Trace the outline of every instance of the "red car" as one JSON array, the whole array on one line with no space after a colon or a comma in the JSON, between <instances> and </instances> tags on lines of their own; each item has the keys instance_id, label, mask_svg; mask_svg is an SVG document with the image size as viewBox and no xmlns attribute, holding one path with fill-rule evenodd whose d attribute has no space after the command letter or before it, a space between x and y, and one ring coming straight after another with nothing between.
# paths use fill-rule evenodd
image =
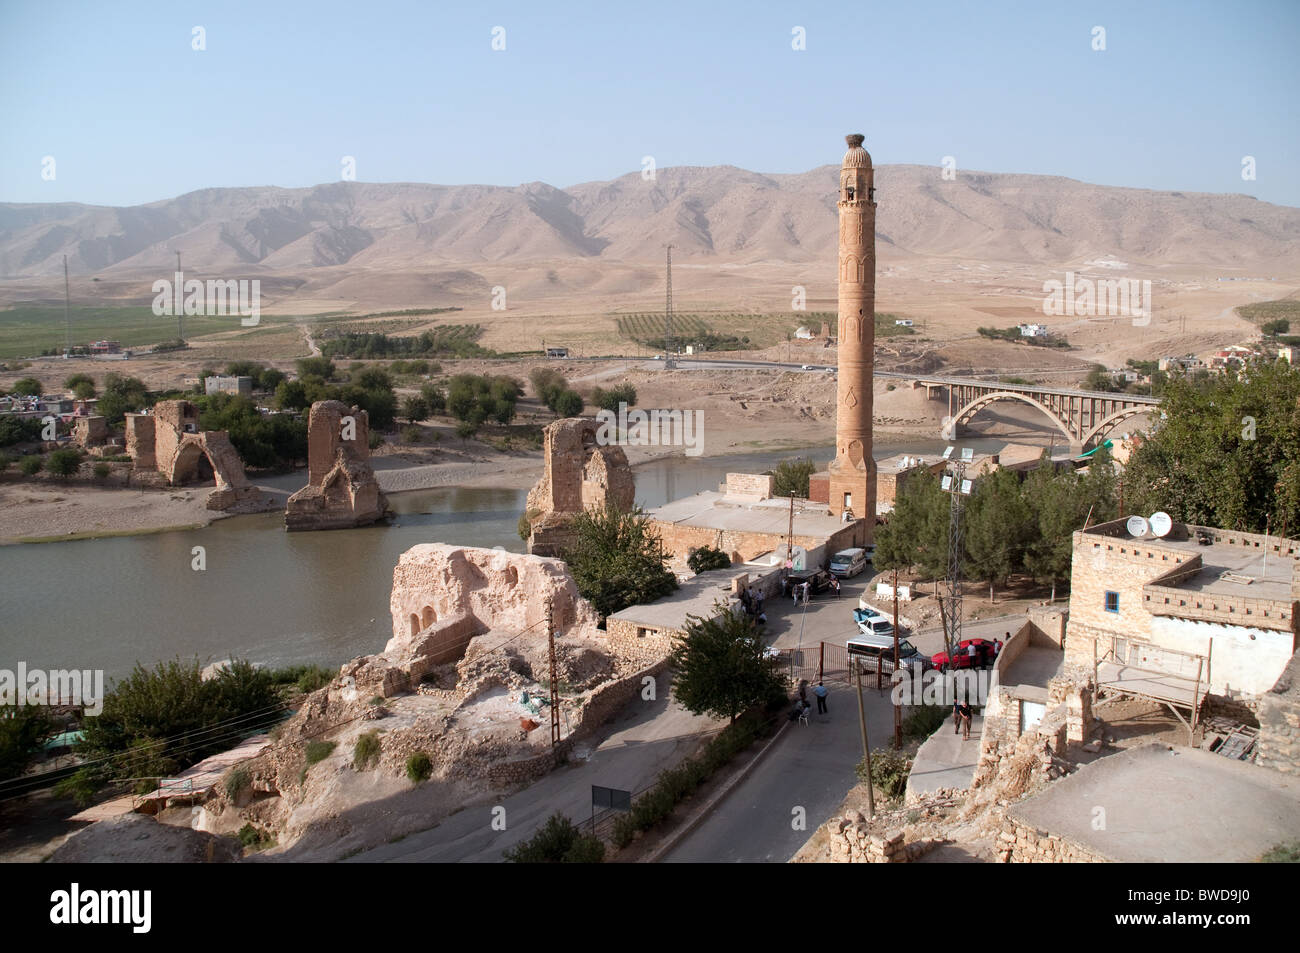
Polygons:
<instances>
[{"instance_id":1,"label":"red car","mask_svg":"<svg viewBox=\"0 0 1300 953\"><path fill-rule=\"evenodd\" d=\"M972 667L972 659L969 653L969 647L975 645L977 652L975 657L976 667L982 667L991 663L995 656L995 647L993 642L982 638L964 639L959 644L959 650L956 654L955 662L950 666L948 652L940 652L933 655L931 659L935 667L941 670L946 670L950 667L958 669Z\"/></svg>"}]
</instances>

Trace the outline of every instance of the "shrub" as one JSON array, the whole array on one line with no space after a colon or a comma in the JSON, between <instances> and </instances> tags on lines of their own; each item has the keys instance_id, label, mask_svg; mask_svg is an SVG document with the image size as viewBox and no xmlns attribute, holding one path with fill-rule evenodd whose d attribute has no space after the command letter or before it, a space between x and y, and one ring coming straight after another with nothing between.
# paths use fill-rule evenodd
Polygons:
<instances>
[{"instance_id":1,"label":"shrub","mask_svg":"<svg viewBox=\"0 0 1300 953\"><path fill-rule=\"evenodd\" d=\"M1300 863L1300 841L1294 841L1289 843L1279 844L1273 847L1260 858L1261 863Z\"/></svg>"},{"instance_id":2,"label":"shrub","mask_svg":"<svg viewBox=\"0 0 1300 953\"><path fill-rule=\"evenodd\" d=\"M251 785L252 777L250 771L244 767L237 767L225 777L224 788L227 795L233 801L246 788Z\"/></svg>"},{"instance_id":3,"label":"shrub","mask_svg":"<svg viewBox=\"0 0 1300 953\"><path fill-rule=\"evenodd\" d=\"M81 462L81 451L73 448L62 448L52 452L49 456L47 466L49 472L56 476L66 479L76 474L80 468Z\"/></svg>"},{"instance_id":4,"label":"shrub","mask_svg":"<svg viewBox=\"0 0 1300 953\"><path fill-rule=\"evenodd\" d=\"M408 425L402 429L401 434L403 441L407 443L420 443L423 435L420 427L416 425Z\"/></svg>"},{"instance_id":5,"label":"shrub","mask_svg":"<svg viewBox=\"0 0 1300 953\"><path fill-rule=\"evenodd\" d=\"M313 765L323 760L331 754L336 747L336 743L332 741L313 740L308 743L305 750L306 760L308 766Z\"/></svg>"},{"instance_id":6,"label":"shrub","mask_svg":"<svg viewBox=\"0 0 1300 953\"><path fill-rule=\"evenodd\" d=\"M688 566L696 574L711 570L729 568L731 564L731 559L727 554L718 549L707 546L701 546L688 557Z\"/></svg>"},{"instance_id":7,"label":"shrub","mask_svg":"<svg viewBox=\"0 0 1300 953\"><path fill-rule=\"evenodd\" d=\"M428 779L432 772L432 763L428 754L424 752L415 752L407 758L405 768L407 777L414 783L418 784Z\"/></svg>"},{"instance_id":8,"label":"shrub","mask_svg":"<svg viewBox=\"0 0 1300 953\"><path fill-rule=\"evenodd\" d=\"M33 476L42 470L44 466L44 461L42 457L38 455L30 455L22 458L19 462L19 469L21 473L27 476Z\"/></svg>"},{"instance_id":9,"label":"shrub","mask_svg":"<svg viewBox=\"0 0 1300 953\"><path fill-rule=\"evenodd\" d=\"M274 836L271 832L258 829L250 823L246 823L239 831L237 836L242 846L254 850L261 850L275 845L276 841Z\"/></svg>"},{"instance_id":10,"label":"shrub","mask_svg":"<svg viewBox=\"0 0 1300 953\"><path fill-rule=\"evenodd\" d=\"M871 764L870 781L888 800L895 800L902 796L911 768L911 760L901 753L890 749L872 753ZM856 769L859 780L865 783L867 779L864 762L859 762Z\"/></svg>"},{"instance_id":11,"label":"shrub","mask_svg":"<svg viewBox=\"0 0 1300 953\"><path fill-rule=\"evenodd\" d=\"M942 706L932 705L915 706L904 719L902 725L902 732L905 737L912 738L927 738L935 732L947 719L950 713L949 709Z\"/></svg>"},{"instance_id":12,"label":"shrub","mask_svg":"<svg viewBox=\"0 0 1300 953\"><path fill-rule=\"evenodd\" d=\"M360 771L365 770L378 762L381 749L378 730L363 733L357 740L354 747L354 759L353 763L355 770Z\"/></svg>"},{"instance_id":13,"label":"shrub","mask_svg":"<svg viewBox=\"0 0 1300 953\"><path fill-rule=\"evenodd\" d=\"M108 478L112 471L111 466L105 462L98 462L93 467L93 474L96 479L102 481Z\"/></svg>"},{"instance_id":14,"label":"shrub","mask_svg":"<svg viewBox=\"0 0 1300 953\"><path fill-rule=\"evenodd\" d=\"M604 856L604 845L597 837L583 833L566 817L556 812L532 838L505 852L506 860L513 863L600 863Z\"/></svg>"}]
</instances>

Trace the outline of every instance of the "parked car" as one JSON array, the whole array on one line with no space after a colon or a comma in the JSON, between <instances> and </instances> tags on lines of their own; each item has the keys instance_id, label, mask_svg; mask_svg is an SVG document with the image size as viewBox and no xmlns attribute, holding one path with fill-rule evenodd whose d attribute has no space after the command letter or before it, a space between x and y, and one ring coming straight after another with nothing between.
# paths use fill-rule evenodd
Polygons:
<instances>
[{"instance_id":1,"label":"parked car","mask_svg":"<svg viewBox=\"0 0 1300 953\"><path fill-rule=\"evenodd\" d=\"M888 619L891 618L873 607L861 605L853 611L854 622L859 624L865 620L876 618Z\"/></svg>"},{"instance_id":2,"label":"parked car","mask_svg":"<svg viewBox=\"0 0 1300 953\"><path fill-rule=\"evenodd\" d=\"M978 651L975 660L978 667L984 667L991 663L995 656L994 645L991 641L981 638L965 639L960 642L956 658L950 665L948 654L942 651L934 654L931 658L934 667L944 670L950 668L959 669L972 667L972 660L968 650L970 645L974 645Z\"/></svg>"},{"instance_id":3,"label":"parked car","mask_svg":"<svg viewBox=\"0 0 1300 953\"><path fill-rule=\"evenodd\" d=\"M857 618L857 611L855 617L860 633L868 635L876 635L893 639L894 628L891 620L881 615L864 615L861 619Z\"/></svg>"},{"instance_id":4,"label":"parked car","mask_svg":"<svg viewBox=\"0 0 1300 953\"><path fill-rule=\"evenodd\" d=\"M849 638L845 643L849 656L863 659L867 670L874 671L881 666L885 672L892 672L895 646L891 625L888 635L864 633ZM899 639L898 646L899 664L911 671L925 672L932 664L907 639Z\"/></svg>"},{"instance_id":5,"label":"parked car","mask_svg":"<svg viewBox=\"0 0 1300 953\"><path fill-rule=\"evenodd\" d=\"M831 574L825 570L805 570L791 573L788 577L792 586L797 585L802 585L805 581L810 583L810 593L815 594L824 591L830 586Z\"/></svg>"},{"instance_id":6,"label":"parked car","mask_svg":"<svg viewBox=\"0 0 1300 953\"><path fill-rule=\"evenodd\" d=\"M859 574L866 569L868 562L865 548L851 548L840 551L831 557L829 570L832 574L842 578L850 578Z\"/></svg>"}]
</instances>

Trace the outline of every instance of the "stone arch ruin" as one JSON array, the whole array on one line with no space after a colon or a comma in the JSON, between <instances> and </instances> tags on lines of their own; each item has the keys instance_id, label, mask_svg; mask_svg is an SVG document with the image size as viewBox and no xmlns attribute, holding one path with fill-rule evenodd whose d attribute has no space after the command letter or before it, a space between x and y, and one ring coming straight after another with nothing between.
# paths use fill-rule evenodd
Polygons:
<instances>
[{"instance_id":1,"label":"stone arch ruin","mask_svg":"<svg viewBox=\"0 0 1300 953\"><path fill-rule=\"evenodd\" d=\"M526 512L530 526L528 550L532 555L557 556L571 538L570 525L574 516L586 509L599 509L610 503L622 510L630 510L634 502L635 487L633 475L622 448L616 445L601 445L597 437L599 425L593 418L569 418L552 422L544 431L544 473L527 495Z\"/></svg>"},{"instance_id":2,"label":"stone arch ruin","mask_svg":"<svg viewBox=\"0 0 1300 953\"><path fill-rule=\"evenodd\" d=\"M151 414L128 414L126 420L127 447L137 468L151 468L160 473L169 486L183 486L210 481L216 485L206 502L207 508L222 510L257 496L258 491L248 480L240 457L225 431L199 431L199 409L188 400L159 401Z\"/></svg>"},{"instance_id":3,"label":"stone arch ruin","mask_svg":"<svg viewBox=\"0 0 1300 953\"><path fill-rule=\"evenodd\" d=\"M286 528L290 530L306 530L356 527L376 522L387 515L388 505L369 463L369 433L367 412L338 401L318 401L311 406L308 424L308 447L309 481L307 486L293 494L287 501L285 515Z\"/></svg>"}]
</instances>

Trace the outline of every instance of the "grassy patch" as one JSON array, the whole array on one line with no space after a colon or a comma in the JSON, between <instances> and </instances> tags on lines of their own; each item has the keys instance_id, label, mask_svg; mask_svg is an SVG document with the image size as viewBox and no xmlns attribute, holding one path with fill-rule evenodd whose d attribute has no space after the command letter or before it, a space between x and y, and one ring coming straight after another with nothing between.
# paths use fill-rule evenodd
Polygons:
<instances>
[{"instance_id":1,"label":"grassy patch","mask_svg":"<svg viewBox=\"0 0 1300 953\"><path fill-rule=\"evenodd\" d=\"M362 771L377 764L381 750L381 744L378 731L371 731L361 735L355 743L353 764L356 771Z\"/></svg>"},{"instance_id":2,"label":"grassy patch","mask_svg":"<svg viewBox=\"0 0 1300 953\"><path fill-rule=\"evenodd\" d=\"M428 754L423 752L416 752L408 757L405 767L407 777L414 783L418 784L428 779L432 772L432 763Z\"/></svg>"},{"instance_id":3,"label":"grassy patch","mask_svg":"<svg viewBox=\"0 0 1300 953\"><path fill-rule=\"evenodd\" d=\"M307 765L311 766L323 760L333 752L336 746L336 742L330 741L313 740L307 744L305 751Z\"/></svg>"}]
</instances>

